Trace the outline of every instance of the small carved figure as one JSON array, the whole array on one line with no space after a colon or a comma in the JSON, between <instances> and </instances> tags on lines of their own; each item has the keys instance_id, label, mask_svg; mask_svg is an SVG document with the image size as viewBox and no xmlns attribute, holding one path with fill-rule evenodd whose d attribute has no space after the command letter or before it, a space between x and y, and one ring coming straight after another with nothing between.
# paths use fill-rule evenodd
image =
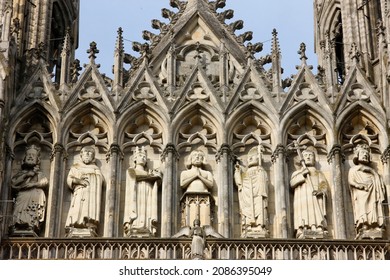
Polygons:
<instances>
[{"instance_id":1,"label":"small carved figure","mask_svg":"<svg viewBox=\"0 0 390 280\"><path fill-rule=\"evenodd\" d=\"M294 208L294 228L296 231L296 238L322 238L326 232L327 223L326 222L326 196L328 185L327 181L323 173L315 168L315 153L313 148L309 147L301 153L300 151L300 147L296 147L301 160L302 168L294 172L291 177L290 183L291 187L294 191L293 210Z\"/></svg>"},{"instance_id":2,"label":"small carved figure","mask_svg":"<svg viewBox=\"0 0 390 280\"><path fill-rule=\"evenodd\" d=\"M95 148L92 146L84 146L80 152L81 162L74 163L68 174L67 181L68 186L73 192L72 199L66 223L69 236L80 234L91 236L96 236L100 218L102 190L104 182L104 178L99 167L95 164ZM87 229L87 231L83 231L83 229Z\"/></svg>"},{"instance_id":3,"label":"small carved figure","mask_svg":"<svg viewBox=\"0 0 390 280\"><path fill-rule=\"evenodd\" d=\"M205 163L205 155L201 150L196 150L191 152L190 156L186 165L189 170L182 171L180 180L180 184L183 189L186 189L186 193L197 192L195 193L202 192L208 193L213 186L213 177L211 172L204 170L203 167Z\"/></svg>"},{"instance_id":4,"label":"small carved figure","mask_svg":"<svg viewBox=\"0 0 390 280\"><path fill-rule=\"evenodd\" d=\"M373 168L369 166L371 159L370 149L368 145L364 144L358 144L355 148L353 161L356 166L352 167L349 172L348 178L352 200L355 224L357 234L357 238L362 238L366 237L371 238L381 238L384 225L384 211L382 203L385 201L385 186L381 177Z\"/></svg>"},{"instance_id":5,"label":"small carved figure","mask_svg":"<svg viewBox=\"0 0 390 280\"><path fill-rule=\"evenodd\" d=\"M132 167L127 170L126 181L126 191L124 217L124 236L154 236L157 229L157 205L158 187L161 185L162 175L158 170L146 170L147 158L145 149L143 148L136 148L134 155L134 159L135 168Z\"/></svg>"},{"instance_id":6,"label":"small carved figure","mask_svg":"<svg viewBox=\"0 0 390 280\"><path fill-rule=\"evenodd\" d=\"M265 237L268 235L268 231L266 227L268 222L268 177L266 172L261 165L261 146L250 149L248 156L248 169L244 172L239 164L236 164L236 170L235 168L234 178L238 191L242 228L242 237Z\"/></svg>"},{"instance_id":7,"label":"small carved figure","mask_svg":"<svg viewBox=\"0 0 390 280\"><path fill-rule=\"evenodd\" d=\"M188 237L192 237L191 250L191 259L204 259L204 253L206 242L206 238L209 237L220 238L224 237L214 230L211 226L207 225L201 226L201 222L198 218L193 221L193 227L187 226L181 228L176 234L171 237L173 238Z\"/></svg>"},{"instance_id":8,"label":"small carved figure","mask_svg":"<svg viewBox=\"0 0 390 280\"><path fill-rule=\"evenodd\" d=\"M40 170L40 148L34 145L32 145L27 147L25 155L22 164L21 169L12 179L12 188L16 193L16 198L13 213L13 223L11 227L11 233L16 235L20 232L24 231L25 233L21 235L28 235L29 233L33 235L39 234L40 226L44 220L45 216L46 201L45 190L49 185L48 180L44 174Z\"/></svg>"}]
</instances>

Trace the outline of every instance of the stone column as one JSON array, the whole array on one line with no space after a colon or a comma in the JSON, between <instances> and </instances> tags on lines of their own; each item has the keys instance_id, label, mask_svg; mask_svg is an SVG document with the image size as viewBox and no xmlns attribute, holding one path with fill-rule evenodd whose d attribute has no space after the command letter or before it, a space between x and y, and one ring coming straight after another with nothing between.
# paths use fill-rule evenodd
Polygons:
<instances>
[{"instance_id":1,"label":"stone column","mask_svg":"<svg viewBox=\"0 0 390 280\"><path fill-rule=\"evenodd\" d=\"M60 237L61 228L61 217L63 201L64 184L64 180L63 176L65 172L64 155L65 150L63 145L59 143L55 143L53 148L51 156L51 169L49 183L49 187L47 197L46 215L45 222L45 237Z\"/></svg>"},{"instance_id":2,"label":"stone column","mask_svg":"<svg viewBox=\"0 0 390 280\"><path fill-rule=\"evenodd\" d=\"M273 238L289 238L288 227L288 218L289 214L287 206L287 201L288 197L286 194L288 193L289 189L288 185L285 184L285 178L287 173L285 170L285 148L282 144L278 144L272 156L272 161L274 165L274 182L275 190L275 210L274 227Z\"/></svg>"},{"instance_id":3,"label":"stone column","mask_svg":"<svg viewBox=\"0 0 390 280\"><path fill-rule=\"evenodd\" d=\"M219 168L220 180L218 186L218 194L217 198L218 202L218 227L217 229L220 234L225 237L228 238L232 236L232 224L233 188L233 181L231 177L231 169L232 163L230 155L231 155L231 151L228 144L222 144L221 147L216 156L216 159L219 164Z\"/></svg>"},{"instance_id":4,"label":"stone column","mask_svg":"<svg viewBox=\"0 0 390 280\"><path fill-rule=\"evenodd\" d=\"M328 161L332 167L332 175L331 173L333 189L332 206L334 211L333 215L334 223L334 231L336 239L346 239L346 229L345 208L342 179L341 165L343 156L340 145L336 144L332 148L328 155Z\"/></svg>"},{"instance_id":5,"label":"stone column","mask_svg":"<svg viewBox=\"0 0 390 280\"><path fill-rule=\"evenodd\" d=\"M119 220L120 183L118 185L118 178L120 175L119 160L120 148L118 144L111 144L109 152L107 157L110 163L110 177L106 178L106 194L105 205L104 222L104 226L103 237L112 237L119 236L118 230L123 225Z\"/></svg>"},{"instance_id":6,"label":"stone column","mask_svg":"<svg viewBox=\"0 0 390 280\"><path fill-rule=\"evenodd\" d=\"M11 187L12 167L12 163L15 157L15 155L9 146L5 144L5 158L4 177L3 186L2 186L0 199L5 202L0 203L0 211L3 215L3 221L0 225L2 227L0 239L6 235L7 235L8 231L9 222L12 218L13 210L13 203L9 203L11 196Z\"/></svg>"},{"instance_id":7,"label":"stone column","mask_svg":"<svg viewBox=\"0 0 390 280\"><path fill-rule=\"evenodd\" d=\"M161 237L170 237L174 234L173 230L178 230L178 224L175 228L172 223L177 222L177 214L175 216L174 213L179 213L178 208L178 198L174 195L176 190L175 169L176 162L177 156L177 152L174 144L168 143L162 155L162 159L165 163L165 171L163 175L162 200L161 223Z\"/></svg>"}]
</instances>

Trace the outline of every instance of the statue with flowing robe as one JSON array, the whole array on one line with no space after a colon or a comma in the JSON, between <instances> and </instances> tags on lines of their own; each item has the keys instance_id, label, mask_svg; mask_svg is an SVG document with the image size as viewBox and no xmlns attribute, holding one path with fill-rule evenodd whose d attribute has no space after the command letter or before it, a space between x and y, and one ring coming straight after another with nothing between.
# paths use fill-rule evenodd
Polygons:
<instances>
[{"instance_id":1,"label":"statue with flowing robe","mask_svg":"<svg viewBox=\"0 0 390 280\"><path fill-rule=\"evenodd\" d=\"M261 152L262 154L261 146L250 149L248 156L248 167L246 171L243 171L242 167L237 163L234 175L234 180L238 190L239 205L240 209L242 229L241 237L268 237L268 231L267 227L268 223L268 176L261 164Z\"/></svg>"},{"instance_id":2,"label":"statue with flowing robe","mask_svg":"<svg viewBox=\"0 0 390 280\"><path fill-rule=\"evenodd\" d=\"M124 236L128 237L133 236L138 237L155 236L157 230L158 214L158 189L161 185L162 179L162 175L160 171L156 170L148 170L146 167L147 159L144 147L140 148L137 147L134 156L134 161L135 167L128 168L126 175L126 191L124 217Z\"/></svg>"},{"instance_id":3,"label":"statue with flowing robe","mask_svg":"<svg viewBox=\"0 0 390 280\"><path fill-rule=\"evenodd\" d=\"M95 148L92 146L84 146L80 152L81 162L78 162L72 165L67 178L67 184L73 193L72 195L70 207L66 222L66 227L68 231L68 236L84 235L87 236L97 236L97 231L100 220L101 209L102 205L102 195L104 180L104 178L99 167L95 164Z\"/></svg>"},{"instance_id":4,"label":"statue with flowing robe","mask_svg":"<svg viewBox=\"0 0 390 280\"><path fill-rule=\"evenodd\" d=\"M47 178L40 170L40 148L34 145L26 147L26 152L22 164L22 169L12 177L11 186L13 191L16 192L16 197L13 212L13 221L10 230L12 235L31 235L36 236L40 230L40 226L44 220L45 216L46 200L45 189L47 189L49 184Z\"/></svg>"},{"instance_id":5,"label":"statue with flowing robe","mask_svg":"<svg viewBox=\"0 0 390 280\"><path fill-rule=\"evenodd\" d=\"M385 200L385 185L381 176L373 168L369 166L371 159L370 149L368 145L364 144L358 144L355 148L353 161L356 165L350 169L348 176L352 201L355 224L357 234L356 238L382 238L382 234L384 225L384 209L383 204Z\"/></svg>"},{"instance_id":6,"label":"statue with flowing robe","mask_svg":"<svg viewBox=\"0 0 390 280\"><path fill-rule=\"evenodd\" d=\"M293 206L294 226L296 233L296 238L322 238L326 232L327 225L326 218L326 196L328 188L329 188L328 183L323 173L315 168L315 152L310 146L300 154L301 160L302 168L294 172L293 173L290 179L290 185L294 192ZM298 151L300 151L298 146Z\"/></svg>"}]
</instances>

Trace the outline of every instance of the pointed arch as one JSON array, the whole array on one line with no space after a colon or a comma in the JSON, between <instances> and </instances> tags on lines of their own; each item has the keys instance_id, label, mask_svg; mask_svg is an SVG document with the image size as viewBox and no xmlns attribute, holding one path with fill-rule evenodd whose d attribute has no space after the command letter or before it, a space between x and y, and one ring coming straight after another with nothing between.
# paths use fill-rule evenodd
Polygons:
<instances>
[{"instance_id":1,"label":"pointed arch","mask_svg":"<svg viewBox=\"0 0 390 280\"><path fill-rule=\"evenodd\" d=\"M118 121L116 136L117 142L125 149L129 146L136 145L141 139L145 139L150 146L158 147L162 151L164 145L168 143L169 133L169 119L168 117L159 106L152 102L145 100L136 103L124 110Z\"/></svg>"},{"instance_id":2,"label":"pointed arch","mask_svg":"<svg viewBox=\"0 0 390 280\"><path fill-rule=\"evenodd\" d=\"M7 138L7 142L9 146L13 149L15 145L20 141L27 141L28 135L33 136L31 133L35 131L40 135L36 136L47 145L52 144L57 141L58 137L58 131L54 128L58 127L58 112L55 112L52 107L49 106L49 104L36 101L25 107L21 110L17 111L11 113L9 129L9 133ZM17 139L19 133L19 137L25 138L25 140ZM41 126L40 129L36 126Z\"/></svg>"},{"instance_id":3,"label":"pointed arch","mask_svg":"<svg viewBox=\"0 0 390 280\"><path fill-rule=\"evenodd\" d=\"M377 142L376 145L380 151L384 151L389 144L389 140L387 134L382 132L387 131L386 124L379 119L385 120L386 118L379 112L374 108L367 103L363 101L357 101L352 105L348 107L344 110L337 116L335 126L335 130L337 133L337 140L343 143L343 133L345 134L348 129L348 125L354 124L353 126L355 131L350 133L351 138L355 134L359 134L358 129L361 129L363 134L366 134L373 138L376 133ZM379 118L376 116L382 116Z\"/></svg>"},{"instance_id":4,"label":"pointed arch","mask_svg":"<svg viewBox=\"0 0 390 280\"><path fill-rule=\"evenodd\" d=\"M200 100L197 100L189 104L188 104L178 112L172 121L171 130L172 128L172 142L176 144L179 143L180 133L184 133L180 130L186 125L191 125L191 120L195 117L200 117L205 121L204 125L208 135L214 134L215 140L215 145L220 145L225 142L226 138L226 132L224 128L224 118L220 111L219 111L214 107Z\"/></svg>"},{"instance_id":5,"label":"pointed arch","mask_svg":"<svg viewBox=\"0 0 390 280\"><path fill-rule=\"evenodd\" d=\"M102 104L94 100L90 99L76 105L64 114L62 123L63 131L61 137L61 143L69 143L72 132L72 126L77 125L75 121L82 123L84 118L95 118L96 124L95 122L96 128L94 129L100 130L96 133L102 134L102 130L105 130L104 135L106 144L112 143L114 136L114 122L115 118L113 113L109 110ZM81 133L73 133L76 138L80 136L79 134L85 133L88 131L84 131ZM103 138L103 135L98 136Z\"/></svg>"},{"instance_id":6,"label":"pointed arch","mask_svg":"<svg viewBox=\"0 0 390 280\"><path fill-rule=\"evenodd\" d=\"M307 117L310 118L315 122L310 125L313 125L313 133L318 133L314 131L317 129L324 133L325 141L327 147L332 147L335 143L335 137L333 127L333 115L321 113L322 109L318 104L310 100L306 100L293 107L284 114L280 122L280 132L282 132L278 135L280 138L280 143L287 145L288 139L289 129L291 129L294 123L298 123L301 118ZM319 128L320 125L323 128Z\"/></svg>"}]
</instances>

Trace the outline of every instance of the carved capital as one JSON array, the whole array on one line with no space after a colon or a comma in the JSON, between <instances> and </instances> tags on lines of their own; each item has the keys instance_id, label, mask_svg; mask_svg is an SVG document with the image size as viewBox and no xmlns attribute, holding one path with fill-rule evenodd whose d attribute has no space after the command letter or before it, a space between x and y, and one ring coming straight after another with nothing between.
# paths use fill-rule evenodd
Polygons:
<instances>
[{"instance_id":1,"label":"carved capital","mask_svg":"<svg viewBox=\"0 0 390 280\"><path fill-rule=\"evenodd\" d=\"M271 159L272 163L275 163L277 159L278 159L283 156L286 156L286 151L285 147L281 144L278 144L276 147L276 148L273 153L272 152Z\"/></svg>"},{"instance_id":2,"label":"carved capital","mask_svg":"<svg viewBox=\"0 0 390 280\"><path fill-rule=\"evenodd\" d=\"M230 147L227 143L223 143L225 144L222 144L220 148L217 152L215 156L217 162L220 162L221 158L221 157L223 154L227 154L229 158L229 156L231 156L231 151ZM230 157L231 158L232 160L232 157Z\"/></svg>"},{"instance_id":3,"label":"carved capital","mask_svg":"<svg viewBox=\"0 0 390 280\"><path fill-rule=\"evenodd\" d=\"M57 143L53 146L50 158L51 161L53 161L54 157L59 156L61 156L59 155L65 151L63 150L65 150L63 145L59 143Z\"/></svg>"},{"instance_id":4,"label":"carved capital","mask_svg":"<svg viewBox=\"0 0 390 280\"><path fill-rule=\"evenodd\" d=\"M117 143L112 143L109 149L109 150L106 155L106 161L109 162L109 161L113 155L122 155L120 147Z\"/></svg>"},{"instance_id":5,"label":"carved capital","mask_svg":"<svg viewBox=\"0 0 390 280\"><path fill-rule=\"evenodd\" d=\"M335 144L330 151L327 156L328 163L331 163L336 156L340 156L340 157L343 163L345 160L345 156L342 150L340 145L339 144Z\"/></svg>"},{"instance_id":6,"label":"carved capital","mask_svg":"<svg viewBox=\"0 0 390 280\"><path fill-rule=\"evenodd\" d=\"M179 159L179 155L176 149L176 146L172 143L168 143L162 153L160 157L162 162L164 162L166 157L170 154L172 154L175 158L177 160Z\"/></svg>"}]
</instances>

